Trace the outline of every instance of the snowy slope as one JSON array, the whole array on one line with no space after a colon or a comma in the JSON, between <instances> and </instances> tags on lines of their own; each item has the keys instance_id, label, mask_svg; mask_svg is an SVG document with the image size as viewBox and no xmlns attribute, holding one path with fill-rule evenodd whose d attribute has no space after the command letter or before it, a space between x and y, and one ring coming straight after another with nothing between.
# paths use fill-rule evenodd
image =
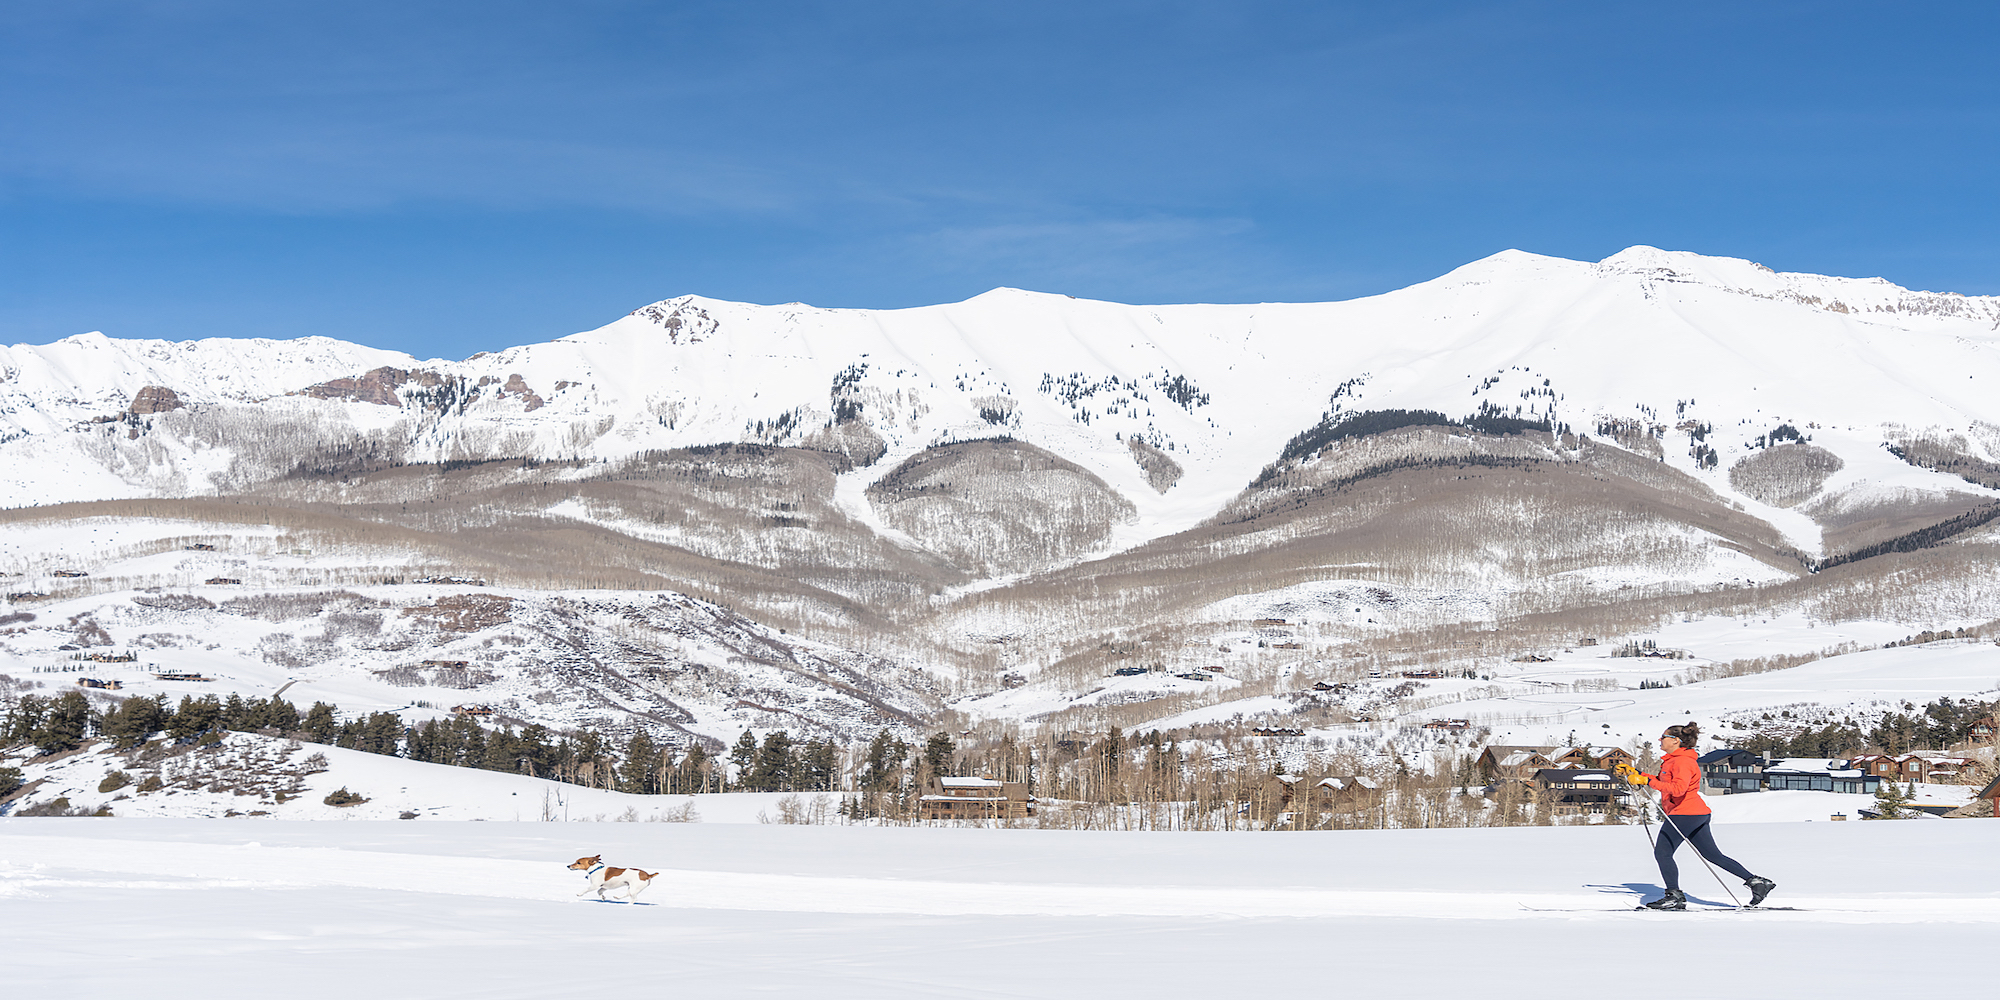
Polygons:
<instances>
[{"instance_id":1,"label":"snowy slope","mask_svg":"<svg viewBox=\"0 0 2000 1000\"><path fill-rule=\"evenodd\" d=\"M1760 728L1759 716L1784 713L1808 729L1845 721L1868 731L1888 712L1909 712L1941 698L1991 701L2000 698L2000 646L1988 641L1950 640L1893 648L1866 648L1781 669L1739 676L1699 680L1704 669L1752 657L1803 653L1863 640L1871 646L1895 637L1902 627L1873 621L1814 628L1801 621L1710 621L1681 625L1596 646L1554 650L1548 663L1469 659L1479 678L1402 679L1396 676L1350 681L1355 691L1344 696L1312 695L1304 690L1322 677L1339 678L1332 663L1306 662L1293 669L1280 684L1285 696L1234 697L1219 689L1214 704L1132 724L1133 732L1240 721L1245 726L1294 726L1294 716L1328 702L1364 707L1377 721L1309 727L1309 737L1371 749L1385 738L1401 739L1405 754L1440 749L1463 751L1458 737L1413 728L1428 720L1463 719L1489 731L1492 744L1632 746L1655 739L1666 726L1691 721L1701 724L1707 750ZM1086 701L1023 690L960 703L962 709L1005 715L1050 710ZM1645 638L1691 653L1686 659L1611 657L1613 645ZM1149 684L1150 677L1116 679L1106 686Z\"/></svg>"},{"instance_id":2,"label":"snowy slope","mask_svg":"<svg viewBox=\"0 0 2000 1000\"><path fill-rule=\"evenodd\" d=\"M786 729L797 738L862 739L885 727L907 735L940 705L934 673L783 633L711 604L669 592L553 592L408 584L335 589L194 587L165 594L118 591L33 606L0 631L0 674L38 686L34 693L57 696L85 677L121 684L116 697L271 697L281 693L302 709L323 700L350 717L394 711L408 724L450 718L456 705L492 708L489 724L541 724L563 731L585 725L620 735L639 730L678 747L698 740L717 751L745 730ZM129 651L132 662L88 662L79 657ZM99 644L79 647L78 626ZM161 674L198 675L205 680L159 679Z\"/></svg>"}]
</instances>

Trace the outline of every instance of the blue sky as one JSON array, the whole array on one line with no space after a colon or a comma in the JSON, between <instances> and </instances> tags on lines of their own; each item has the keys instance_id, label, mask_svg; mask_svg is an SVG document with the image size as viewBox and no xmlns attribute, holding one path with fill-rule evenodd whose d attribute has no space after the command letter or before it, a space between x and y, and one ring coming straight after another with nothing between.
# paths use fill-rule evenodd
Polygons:
<instances>
[{"instance_id":1,"label":"blue sky","mask_svg":"<svg viewBox=\"0 0 2000 1000\"><path fill-rule=\"evenodd\" d=\"M752 301L890 307L959 300L1000 284L1132 302L1320 300L1388 291L1506 248L1595 260L1635 243L1753 258L1776 268L1886 278L1913 287L2000 294L2000 76L1992 50L2000 8L1990 4L1186 3L1038 2L786 3L241 3L188 1L0 6L0 342L40 343L92 329L123 337L330 336L452 358L595 327L647 302L685 292Z\"/></svg>"}]
</instances>

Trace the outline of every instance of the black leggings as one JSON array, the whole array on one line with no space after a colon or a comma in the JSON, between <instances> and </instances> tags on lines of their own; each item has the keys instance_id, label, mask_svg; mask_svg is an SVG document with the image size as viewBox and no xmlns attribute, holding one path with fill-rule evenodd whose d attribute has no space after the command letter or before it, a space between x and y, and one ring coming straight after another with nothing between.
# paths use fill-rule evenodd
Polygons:
<instances>
[{"instance_id":1,"label":"black leggings","mask_svg":"<svg viewBox=\"0 0 2000 1000\"><path fill-rule=\"evenodd\" d=\"M1754 877L1752 873L1717 849L1710 831L1710 814L1669 816L1663 816L1663 828L1655 846L1656 861L1668 890L1678 890L1678 867L1672 857L1683 841L1690 841L1699 855L1714 865L1746 881Z\"/></svg>"}]
</instances>

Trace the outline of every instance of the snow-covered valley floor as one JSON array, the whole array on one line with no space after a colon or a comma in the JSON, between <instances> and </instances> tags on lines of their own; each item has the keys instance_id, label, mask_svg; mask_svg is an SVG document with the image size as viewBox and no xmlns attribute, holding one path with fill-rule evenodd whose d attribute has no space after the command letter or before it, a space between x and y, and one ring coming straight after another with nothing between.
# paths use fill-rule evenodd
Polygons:
<instances>
[{"instance_id":1,"label":"snow-covered valley floor","mask_svg":"<svg viewBox=\"0 0 2000 1000\"><path fill-rule=\"evenodd\" d=\"M2000 824L1984 821L1717 823L1722 848L1781 886L1771 902L1798 910L1656 914L1628 909L1658 886L1640 826L1319 833L1191 834L641 823L315 822L17 818L0 821L0 923L9 996L569 997L810 995L816 998L1125 996L1204 997L1302 991L1310 995L1540 997L1663 989L1715 997L1902 994L1916 967L1926 991L1955 992L1987 981L1981 967L2000 922ZM663 873L638 906L584 902L568 860L601 852L609 862ZM1704 869L1684 858L1685 889L1702 906L1729 901Z\"/></svg>"}]
</instances>

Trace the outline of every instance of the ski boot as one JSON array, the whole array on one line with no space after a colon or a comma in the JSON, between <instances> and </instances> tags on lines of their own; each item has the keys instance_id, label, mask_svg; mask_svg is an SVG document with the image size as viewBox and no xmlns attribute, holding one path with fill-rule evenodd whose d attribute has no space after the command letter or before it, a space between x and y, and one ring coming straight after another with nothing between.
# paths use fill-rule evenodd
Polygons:
<instances>
[{"instance_id":1,"label":"ski boot","mask_svg":"<svg viewBox=\"0 0 2000 1000\"><path fill-rule=\"evenodd\" d=\"M1776 883L1767 878L1757 876L1746 881L1745 885L1750 889L1752 894L1748 906L1753 907L1759 906L1776 887Z\"/></svg>"},{"instance_id":2,"label":"ski boot","mask_svg":"<svg viewBox=\"0 0 2000 1000\"><path fill-rule=\"evenodd\" d=\"M1670 889L1659 899L1643 904L1642 908L1657 910L1683 910L1687 908L1686 898L1683 892L1677 889Z\"/></svg>"}]
</instances>

